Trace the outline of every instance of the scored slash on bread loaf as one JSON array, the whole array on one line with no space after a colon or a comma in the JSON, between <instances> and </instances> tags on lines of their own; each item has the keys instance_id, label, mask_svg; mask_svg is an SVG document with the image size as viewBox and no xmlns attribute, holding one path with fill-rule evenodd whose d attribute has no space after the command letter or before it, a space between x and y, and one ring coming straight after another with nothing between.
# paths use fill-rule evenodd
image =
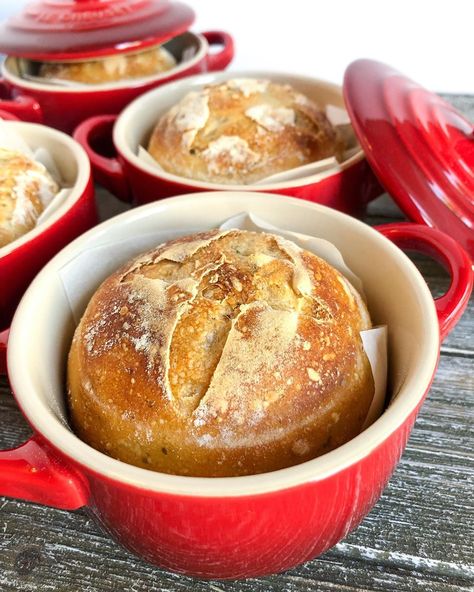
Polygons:
<instances>
[{"instance_id":1,"label":"scored slash on bread loaf","mask_svg":"<svg viewBox=\"0 0 474 592\"><path fill-rule=\"evenodd\" d=\"M75 333L68 362L69 405L73 429L91 446L125 462L163 472L201 476L228 476L258 473L286 467L318 456L349 440L360 431L375 392L371 370L358 333L370 327L370 319L361 298L343 276L324 261L287 240L274 235L237 230L205 232L171 241L134 260L107 279L93 296Z\"/></svg>"},{"instance_id":2,"label":"scored slash on bread loaf","mask_svg":"<svg viewBox=\"0 0 474 592\"><path fill-rule=\"evenodd\" d=\"M246 184L253 183L271 175L332 156L341 159L345 148L342 137L315 103L289 86L258 79L233 79L223 83L209 85L189 93L160 118L149 141L148 151L164 170L179 176L209 182L229 184Z\"/></svg>"},{"instance_id":3,"label":"scored slash on bread loaf","mask_svg":"<svg viewBox=\"0 0 474 592\"><path fill-rule=\"evenodd\" d=\"M33 160L20 152L0 147L0 247L6 245L35 227L38 218L59 190L59 187L42 164Z\"/></svg>"}]
</instances>

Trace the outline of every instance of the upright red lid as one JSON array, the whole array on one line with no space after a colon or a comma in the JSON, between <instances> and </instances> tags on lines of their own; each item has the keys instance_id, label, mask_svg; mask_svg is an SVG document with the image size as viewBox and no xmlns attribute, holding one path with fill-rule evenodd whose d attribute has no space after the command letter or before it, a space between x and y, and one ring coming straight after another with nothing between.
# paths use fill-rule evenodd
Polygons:
<instances>
[{"instance_id":1,"label":"upright red lid","mask_svg":"<svg viewBox=\"0 0 474 592\"><path fill-rule=\"evenodd\" d=\"M167 0L43 0L27 5L21 13L0 24L0 53L40 60L80 59L120 53L161 43L188 30L195 17L194 11L184 3Z\"/></svg>"},{"instance_id":2,"label":"upright red lid","mask_svg":"<svg viewBox=\"0 0 474 592\"><path fill-rule=\"evenodd\" d=\"M344 97L353 126L369 162L381 182L407 216L411 219L440 229L452 236L474 257L474 126L449 104L393 69L381 63L369 60L359 60L349 65L344 77Z\"/></svg>"}]
</instances>

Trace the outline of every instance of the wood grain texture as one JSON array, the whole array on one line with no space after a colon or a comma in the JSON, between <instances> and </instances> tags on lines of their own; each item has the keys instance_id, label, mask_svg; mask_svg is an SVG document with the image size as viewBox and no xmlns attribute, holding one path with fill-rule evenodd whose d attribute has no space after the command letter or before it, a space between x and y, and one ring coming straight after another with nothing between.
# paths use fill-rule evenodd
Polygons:
<instances>
[{"instance_id":1,"label":"wood grain texture","mask_svg":"<svg viewBox=\"0 0 474 592\"><path fill-rule=\"evenodd\" d=\"M210 592L298 591L325 592L465 592L474 589L474 458L473 447L474 403L474 298L465 315L443 346L439 369L427 400L422 409L403 457L380 501L356 531L322 557L283 574L270 577L236 582L205 582L171 574L148 565L121 549L104 534L84 511L65 512L0 497L0 592L83 592L179 592L183 591ZM20 444L31 433L14 403L5 379L0 379L0 449ZM442 294L449 282L445 272L431 260L415 254L413 259L425 277L435 296ZM404 218L386 195L371 205L367 222L376 224ZM124 208L102 192L99 198L104 214ZM456 97L453 101L474 119L474 98Z\"/></svg>"}]
</instances>

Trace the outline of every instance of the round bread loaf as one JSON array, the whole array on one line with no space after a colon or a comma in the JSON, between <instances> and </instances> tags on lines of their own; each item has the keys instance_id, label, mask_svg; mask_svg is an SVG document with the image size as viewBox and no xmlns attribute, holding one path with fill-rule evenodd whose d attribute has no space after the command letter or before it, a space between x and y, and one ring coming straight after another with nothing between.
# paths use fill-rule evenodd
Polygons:
<instances>
[{"instance_id":1,"label":"round bread loaf","mask_svg":"<svg viewBox=\"0 0 474 592\"><path fill-rule=\"evenodd\" d=\"M198 91L192 91L160 118L151 136L148 151L164 170L179 176L208 182L228 184L250 184L277 173L332 156L342 157L345 142L315 103L289 86L256 79L234 79L219 84L209 85Z\"/></svg>"},{"instance_id":2,"label":"round bread loaf","mask_svg":"<svg viewBox=\"0 0 474 592\"><path fill-rule=\"evenodd\" d=\"M200 233L168 242L122 267L102 284L92 298L74 334L68 362L68 401L73 429L85 442L105 453L124 462L162 472L182 475L220 477L261 473L297 464L322 454L348 441L360 432L373 397L374 382L359 332L370 327L370 318L361 297L347 280L324 260L275 235L237 230Z\"/></svg>"},{"instance_id":3,"label":"round bread loaf","mask_svg":"<svg viewBox=\"0 0 474 592\"><path fill-rule=\"evenodd\" d=\"M34 228L38 218L59 190L58 186L46 169L41 163L34 161L23 153L6 149L0 147L0 247L4 246Z\"/></svg>"},{"instance_id":4,"label":"round bread loaf","mask_svg":"<svg viewBox=\"0 0 474 592\"><path fill-rule=\"evenodd\" d=\"M113 55L96 60L72 62L42 62L39 72L40 76L47 79L57 79L66 80L88 84L101 84L105 83L150 76L169 70L176 65L176 61L170 52L162 47L156 47L137 53Z\"/></svg>"}]
</instances>

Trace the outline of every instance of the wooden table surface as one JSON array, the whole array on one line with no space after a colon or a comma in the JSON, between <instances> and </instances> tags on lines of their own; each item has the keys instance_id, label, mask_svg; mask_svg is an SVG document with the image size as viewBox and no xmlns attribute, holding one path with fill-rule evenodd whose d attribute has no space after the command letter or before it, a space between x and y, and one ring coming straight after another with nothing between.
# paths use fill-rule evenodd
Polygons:
<instances>
[{"instance_id":1,"label":"wooden table surface","mask_svg":"<svg viewBox=\"0 0 474 592\"><path fill-rule=\"evenodd\" d=\"M382 497L358 529L320 558L280 575L234 582L200 581L166 572L147 564L128 553L109 539L84 511L66 512L7 498L0 498L0 591L131 592L207 591L211 592L296 591L332 592L379 591L456 592L474 590L474 466L473 442L474 406L474 298L461 321L443 344L439 368L428 398L422 409L402 459ZM0 378L0 448L14 447L28 437L30 430L16 407L5 379ZM437 264L423 257L413 257L436 297L442 294L448 283L447 276ZM367 218L369 224L404 219L387 195L371 203ZM449 97L458 107L474 121L474 97ZM106 196L101 201L101 211L109 215L121 208L114 199Z\"/></svg>"}]
</instances>

